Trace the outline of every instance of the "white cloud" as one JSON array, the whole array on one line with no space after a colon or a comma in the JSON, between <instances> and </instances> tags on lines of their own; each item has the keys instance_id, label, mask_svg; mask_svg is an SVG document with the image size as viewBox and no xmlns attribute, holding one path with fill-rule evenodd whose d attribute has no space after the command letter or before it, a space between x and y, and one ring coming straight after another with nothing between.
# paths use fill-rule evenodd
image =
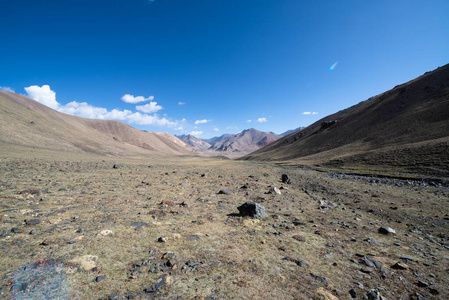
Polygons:
<instances>
[{"instance_id":1,"label":"white cloud","mask_svg":"<svg viewBox=\"0 0 449 300\"><path fill-rule=\"evenodd\" d=\"M211 120L204 119L202 120L196 120L195 122L196 126L198 124L202 124L210 122Z\"/></svg>"},{"instance_id":2,"label":"white cloud","mask_svg":"<svg viewBox=\"0 0 449 300\"><path fill-rule=\"evenodd\" d=\"M0 86L0 90L6 91L9 92L13 92L14 93L15 92L12 88L5 86Z\"/></svg>"},{"instance_id":3,"label":"white cloud","mask_svg":"<svg viewBox=\"0 0 449 300\"><path fill-rule=\"evenodd\" d=\"M204 133L203 132L203 131L192 131L188 134L195 136L199 136Z\"/></svg>"},{"instance_id":4,"label":"white cloud","mask_svg":"<svg viewBox=\"0 0 449 300\"><path fill-rule=\"evenodd\" d=\"M136 109L145 113L154 113L162 109L163 107L159 105L157 105L157 102L151 102L148 104L146 104L142 106L136 106Z\"/></svg>"},{"instance_id":5,"label":"white cloud","mask_svg":"<svg viewBox=\"0 0 449 300\"><path fill-rule=\"evenodd\" d=\"M251 123L253 121L249 119L250 120L245 121L248 123Z\"/></svg>"},{"instance_id":6,"label":"white cloud","mask_svg":"<svg viewBox=\"0 0 449 300\"><path fill-rule=\"evenodd\" d=\"M301 114L306 115L316 115L319 113L317 112L304 112Z\"/></svg>"},{"instance_id":7,"label":"white cloud","mask_svg":"<svg viewBox=\"0 0 449 300\"><path fill-rule=\"evenodd\" d=\"M220 131L219 128L215 127L213 130L217 132Z\"/></svg>"},{"instance_id":8,"label":"white cloud","mask_svg":"<svg viewBox=\"0 0 449 300\"><path fill-rule=\"evenodd\" d=\"M36 85L31 85L33 86L26 87L24 88L27 93L27 96L53 109L57 109L61 106L60 105L56 100L55 92L50 89L49 85L44 85L40 87Z\"/></svg>"},{"instance_id":9,"label":"white cloud","mask_svg":"<svg viewBox=\"0 0 449 300\"><path fill-rule=\"evenodd\" d=\"M107 109L99 107L95 107L85 102L80 103L80 102L73 101L59 108L58 111L68 114L74 115L87 118L94 119L105 119L105 115L109 113L108 112Z\"/></svg>"},{"instance_id":10,"label":"white cloud","mask_svg":"<svg viewBox=\"0 0 449 300\"><path fill-rule=\"evenodd\" d=\"M134 95L126 94L122 96L121 100L122 100L127 103L131 103L133 104L142 102L147 101L152 101L154 98L154 96L150 96L147 98L146 98L142 96L138 96L134 97Z\"/></svg>"},{"instance_id":11,"label":"white cloud","mask_svg":"<svg viewBox=\"0 0 449 300\"><path fill-rule=\"evenodd\" d=\"M184 102L178 102L178 105L183 106L181 105L186 105L186 103Z\"/></svg>"},{"instance_id":12,"label":"white cloud","mask_svg":"<svg viewBox=\"0 0 449 300\"><path fill-rule=\"evenodd\" d=\"M73 115L91 119L114 120L124 121L132 124L145 125L168 126L177 126L177 122L170 121L166 118L162 118L155 114L151 115L145 114L147 113L153 113L163 108L154 102L141 106L136 106L137 109L145 113L135 112L128 110L121 110L115 109L109 110L105 108L93 106L85 102L81 102L73 101L64 105L62 105L56 101L55 91L54 93L47 84L42 86L43 87L35 86L26 87L25 90L28 94L29 97L45 105L55 109L60 112ZM140 96L136 97L129 95L135 99L144 98ZM144 100L146 101L154 98L152 96ZM132 98L127 98L124 96L128 101Z\"/></svg>"},{"instance_id":13,"label":"white cloud","mask_svg":"<svg viewBox=\"0 0 449 300\"><path fill-rule=\"evenodd\" d=\"M147 125L168 126L176 126L177 122L172 122L165 118L160 118L156 115L150 115L142 114L138 112L137 112L125 117L128 122L140 125Z\"/></svg>"},{"instance_id":14,"label":"white cloud","mask_svg":"<svg viewBox=\"0 0 449 300\"><path fill-rule=\"evenodd\" d=\"M257 122L262 123L267 122L267 119L265 118L259 118L258 117Z\"/></svg>"}]
</instances>

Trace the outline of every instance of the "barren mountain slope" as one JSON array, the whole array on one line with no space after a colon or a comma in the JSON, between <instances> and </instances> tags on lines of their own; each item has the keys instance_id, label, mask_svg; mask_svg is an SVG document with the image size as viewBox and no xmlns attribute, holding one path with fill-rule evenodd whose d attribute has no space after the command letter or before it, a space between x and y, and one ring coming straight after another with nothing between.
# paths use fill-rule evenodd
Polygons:
<instances>
[{"instance_id":1,"label":"barren mountain slope","mask_svg":"<svg viewBox=\"0 0 449 300\"><path fill-rule=\"evenodd\" d=\"M150 150L163 153L176 154L191 154L183 142L174 137L170 139L165 136L154 133L141 131L121 122L104 120L94 120L63 114L24 96L8 92L0 91L0 124L1 130L0 143L26 146L36 148L77 152L82 151L105 154L118 155L126 155L146 153Z\"/></svg>"},{"instance_id":2,"label":"barren mountain slope","mask_svg":"<svg viewBox=\"0 0 449 300\"><path fill-rule=\"evenodd\" d=\"M175 136L187 144L191 146L199 149L206 150L210 148L211 146L209 143L192 135L188 134L188 135Z\"/></svg>"},{"instance_id":3,"label":"barren mountain slope","mask_svg":"<svg viewBox=\"0 0 449 300\"><path fill-rule=\"evenodd\" d=\"M348 165L353 164L397 166L429 172L442 173L449 168L449 66L448 64L407 83L397 86L391 90L367 100L347 109L326 117L300 131L287 136L243 158L245 159L277 161L289 161L297 163L330 163L334 165Z\"/></svg>"},{"instance_id":4,"label":"barren mountain slope","mask_svg":"<svg viewBox=\"0 0 449 300\"><path fill-rule=\"evenodd\" d=\"M235 152L237 153L254 151L280 138L280 136L273 133L263 132L259 131L255 129L251 128L243 131L240 133L228 139L217 142L209 149L222 152Z\"/></svg>"}]
</instances>

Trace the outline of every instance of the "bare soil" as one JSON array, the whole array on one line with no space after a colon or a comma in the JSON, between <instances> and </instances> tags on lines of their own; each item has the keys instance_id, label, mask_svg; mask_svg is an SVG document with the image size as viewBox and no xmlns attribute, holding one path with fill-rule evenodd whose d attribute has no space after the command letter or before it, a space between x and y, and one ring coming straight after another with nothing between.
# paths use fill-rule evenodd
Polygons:
<instances>
[{"instance_id":1,"label":"bare soil","mask_svg":"<svg viewBox=\"0 0 449 300\"><path fill-rule=\"evenodd\" d=\"M443 185L416 181L351 175L247 162L203 158L156 156L132 159L67 154L55 152L36 152L30 153L0 154L0 233L6 232L0 239L0 289L2 297L10 298L13 272L37 261L54 259L60 262L70 282L69 299L147 298L174 299L351 299L351 288L359 300L373 289L389 299L449 299L449 240L448 188ZM239 217L237 207L251 199L265 207L269 217L263 220ZM379 227L392 227L397 233L386 235L379 233ZM289 174L292 184L281 183L281 174ZM280 188L281 195L267 193L272 185ZM150 288L162 278L165 283L155 289ZM223 189L231 190L231 195L217 193ZM42 220L36 225L26 220ZM106 279L97 282L99 275ZM157 242L163 236L166 242ZM378 264L369 265L371 259Z\"/></svg>"}]
</instances>

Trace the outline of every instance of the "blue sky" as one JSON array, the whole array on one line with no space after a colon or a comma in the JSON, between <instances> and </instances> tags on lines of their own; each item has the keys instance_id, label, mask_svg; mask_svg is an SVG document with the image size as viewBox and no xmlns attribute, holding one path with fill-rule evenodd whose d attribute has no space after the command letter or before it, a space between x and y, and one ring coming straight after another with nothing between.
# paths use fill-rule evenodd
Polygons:
<instances>
[{"instance_id":1,"label":"blue sky","mask_svg":"<svg viewBox=\"0 0 449 300\"><path fill-rule=\"evenodd\" d=\"M323 117L392 88L449 62L449 1L445 0L308 1L292 0L61 0L29 1L0 0L0 88L29 96L62 112L93 118L121 120L137 128L150 131L162 131L174 134L192 133L205 138L252 128L279 133L301 126L306 126Z\"/></svg>"}]
</instances>

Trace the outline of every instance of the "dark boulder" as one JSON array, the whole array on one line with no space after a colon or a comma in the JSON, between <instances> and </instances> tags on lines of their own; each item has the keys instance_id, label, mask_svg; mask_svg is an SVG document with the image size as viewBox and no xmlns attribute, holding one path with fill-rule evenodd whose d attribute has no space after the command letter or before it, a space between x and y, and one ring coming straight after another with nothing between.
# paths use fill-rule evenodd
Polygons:
<instances>
[{"instance_id":1,"label":"dark boulder","mask_svg":"<svg viewBox=\"0 0 449 300\"><path fill-rule=\"evenodd\" d=\"M252 201L249 201L238 207L239 212L241 216L249 216L256 219L263 219L268 218L268 216L263 206L257 203Z\"/></svg>"},{"instance_id":2,"label":"dark boulder","mask_svg":"<svg viewBox=\"0 0 449 300\"><path fill-rule=\"evenodd\" d=\"M287 184L291 184L291 180L287 174L282 174L281 179L283 183Z\"/></svg>"}]
</instances>

